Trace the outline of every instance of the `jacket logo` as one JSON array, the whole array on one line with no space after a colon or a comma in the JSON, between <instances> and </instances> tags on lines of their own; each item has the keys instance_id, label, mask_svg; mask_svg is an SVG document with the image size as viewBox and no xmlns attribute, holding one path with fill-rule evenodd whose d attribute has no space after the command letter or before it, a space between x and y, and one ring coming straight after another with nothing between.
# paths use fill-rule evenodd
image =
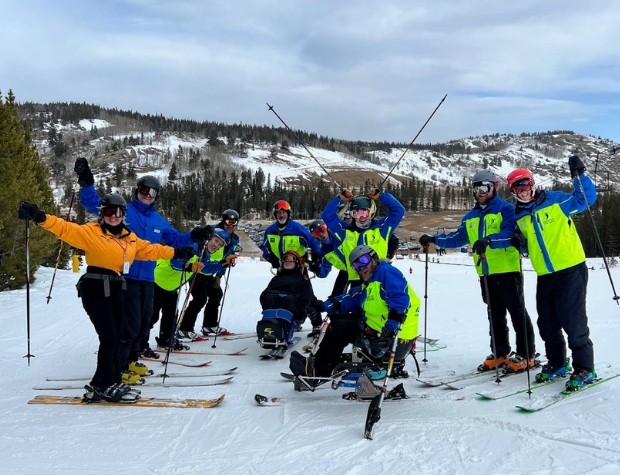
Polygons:
<instances>
[{"instance_id":1,"label":"jacket logo","mask_svg":"<svg viewBox=\"0 0 620 475\"><path fill-rule=\"evenodd\" d=\"M544 216L545 217L544 222L546 224L552 223L554 222L554 218L550 217L549 213L545 211Z\"/></svg>"},{"instance_id":2,"label":"jacket logo","mask_svg":"<svg viewBox=\"0 0 620 475\"><path fill-rule=\"evenodd\" d=\"M274 237L270 237L269 240L269 242L273 242L272 243L276 241L276 238Z\"/></svg>"}]
</instances>

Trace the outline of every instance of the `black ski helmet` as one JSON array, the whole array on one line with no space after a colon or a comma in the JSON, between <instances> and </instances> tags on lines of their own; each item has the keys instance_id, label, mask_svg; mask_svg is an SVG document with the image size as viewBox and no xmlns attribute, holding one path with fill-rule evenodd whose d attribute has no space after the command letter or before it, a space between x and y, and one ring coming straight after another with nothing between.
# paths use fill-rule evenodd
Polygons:
<instances>
[{"instance_id":1,"label":"black ski helmet","mask_svg":"<svg viewBox=\"0 0 620 475\"><path fill-rule=\"evenodd\" d=\"M237 223L239 220L239 214L237 211L230 209L226 209L228 210L223 211L221 215L221 219L223 223L224 221L228 220L235 220Z\"/></svg>"},{"instance_id":2,"label":"black ski helmet","mask_svg":"<svg viewBox=\"0 0 620 475\"><path fill-rule=\"evenodd\" d=\"M115 193L111 193L105 195L101 200L99 204L100 214L103 209L110 207L119 207L126 211L126 202L124 198L119 194Z\"/></svg>"},{"instance_id":3,"label":"black ski helmet","mask_svg":"<svg viewBox=\"0 0 620 475\"><path fill-rule=\"evenodd\" d=\"M359 196L354 198L350 205L350 209L352 213L357 210L369 209L369 218L372 219L376 212L376 206L373 200L366 196Z\"/></svg>"},{"instance_id":4,"label":"black ski helmet","mask_svg":"<svg viewBox=\"0 0 620 475\"><path fill-rule=\"evenodd\" d=\"M325 225L324 221L321 219L317 219L313 221L308 225L308 226L310 233L312 233L320 226Z\"/></svg>"},{"instance_id":5,"label":"black ski helmet","mask_svg":"<svg viewBox=\"0 0 620 475\"><path fill-rule=\"evenodd\" d=\"M156 191L155 199L157 199L160 193L161 189L161 185L159 181L156 177L150 175L146 175L137 180L134 196L137 198L140 188L145 186L151 189Z\"/></svg>"}]
</instances>

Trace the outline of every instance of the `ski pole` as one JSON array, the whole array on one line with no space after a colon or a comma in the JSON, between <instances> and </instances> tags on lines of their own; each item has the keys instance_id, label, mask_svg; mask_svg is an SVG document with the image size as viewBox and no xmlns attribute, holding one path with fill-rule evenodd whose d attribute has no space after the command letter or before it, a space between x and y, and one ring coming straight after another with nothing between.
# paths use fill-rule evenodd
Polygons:
<instances>
[{"instance_id":1,"label":"ski pole","mask_svg":"<svg viewBox=\"0 0 620 475\"><path fill-rule=\"evenodd\" d=\"M487 312L490 329L491 340L492 350L494 356L495 362L496 378L495 382L499 384L501 381L499 374L499 370L496 346L496 341L494 331L492 313L491 305L490 300L490 295L487 278L488 276L488 271L486 265L486 258L484 253L480 254L480 258L482 269L483 276L482 276L486 302L487 306Z\"/></svg>"},{"instance_id":2,"label":"ski pole","mask_svg":"<svg viewBox=\"0 0 620 475\"><path fill-rule=\"evenodd\" d=\"M583 195L587 210L590 217L597 241L599 247L601 251L603 257L603 261L607 272L614 296L613 301L614 299L619 306L620 304L620 297L617 295L607 260L600 236L596 225L592 211L586 197L584 188L579 174L576 177L579 184L581 194Z\"/></svg>"},{"instance_id":3,"label":"ski pole","mask_svg":"<svg viewBox=\"0 0 620 475\"><path fill-rule=\"evenodd\" d=\"M296 140L316 162L323 171L334 183L338 188L342 188L338 183L311 152L301 140L278 114L275 110L273 106L268 103L266 103L270 112L271 110Z\"/></svg>"},{"instance_id":4,"label":"ski pole","mask_svg":"<svg viewBox=\"0 0 620 475\"><path fill-rule=\"evenodd\" d=\"M28 359L28 366L30 366L30 359L35 356L31 354L30 349L31 349L30 344L30 221L29 217L26 217L26 280L26 295L27 317L27 355L23 356Z\"/></svg>"},{"instance_id":5,"label":"ski pole","mask_svg":"<svg viewBox=\"0 0 620 475\"><path fill-rule=\"evenodd\" d=\"M221 304L217 322L217 328L219 329L221 319L227 291L228 287L228 283L229 281L232 264L228 264L228 269L226 273L226 280ZM216 348L216 342L219 331L216 331L212 348Z\"/></svg>"},{"instance_id":6,"label":"ski pole","mask_svg":"<svg viewBox=\"0 0 620 475\"><path fill-rule=\"evenodd\" d=\"M372 441L372 433L375 423L380 420L382 406L387 390L387 386L392 370L394 364L396 349L398 342L398 338L401 330L402 324L399 324L394 336L394 339L391 347L387 369L386 375L384 379L380 394L373 398L368 409L365 427L365 438Z\"/></svg>"},{"instance_id":7,"label":"ski pole","mask_svg":"<svg viewBox=\"0 0 620 475\"><path fill-rule=\"evenodd\" d=\"M390 170L388 174L377 188L381 189L383 185L387 180L394 170L398 164L413 145L416 140L421 133L432 118L436 112L446 99L447 93L441 100L435 109L426 121L413 139Z\"/></svg>"},{"instance_id":8,"label":"ski pole","mask_svg":"<svg viewBox=\"0 0 620 475\"><path fill-rule=\"evenodd\" d=\"M425 255L425 278L424 299L425 303L424 316L424 352L423 363L427 363L427 343L428 339L427 330L427 325L428 303L428 262L429 246L428 244L424 247Z\"/></svg>"},{"instance_id":9,"label":"ski pole","mask_svg":"<svg viewBox=\"0 0 620 475\"><path fill-rule=\"evenodd\" d=\"M60 245L57 256L54 269L53 275L51 281L49 292L47 298L46 296L47 302L48 305L52 298L51 296L54 283L63 247L63 242L64 241L60 240ZM74 184L71 197L69 208L66 219L66 221L70 221L70 215L72 207L75 197L76 193L76 189L78 185L78 180Z\"/></svg>"},{"instance_id":10,"label":"ski pole","mask_svg":"<svg viewBox=\"0 0 620 475\"><path fill-rule=\"evenodd\" d=\"M520 278L520 284L517 284L517 290L520 294L521 305L523 309L524 327L524 341L526 357L526 363L527 381L528 387L527 394L530 399L532 394L531 387L530 366L529 364L530 354L529 350L528 323L529 316L525 305L524 288L524 276L522 266L522 257L519 250ZM535 358L537 356L531 355Z\"/></svg>"}]
</instances>

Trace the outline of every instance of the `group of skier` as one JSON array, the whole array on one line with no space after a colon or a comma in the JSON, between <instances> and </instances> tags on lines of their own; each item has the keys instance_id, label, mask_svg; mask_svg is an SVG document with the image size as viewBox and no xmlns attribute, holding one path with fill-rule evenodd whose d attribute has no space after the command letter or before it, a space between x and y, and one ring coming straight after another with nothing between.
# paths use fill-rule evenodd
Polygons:
<instances>
[{"instance_id":1,"label":"group of skier","mask_svg":"<svg viewBox=\"0 0 620 475\"><path fill-rule=\"evenodd\" d=\"M219 224L196 227L185 234L175 230L154 208L162 186L154 176L140 177L129 205L119 194L97 195L92 173L85 158L78 158L75 167L81 189L79 202L99 219L82 226L48 215L27 201L20 206L20 218L32 220L71 245L85 251L88 268L76 286L84 307L100 339L96 369L84 399L120 401L137 397L130 385L148 371L138 356L157 357L148 344L150 330L162 314L157 344L160 348L185 349L176 338L193 341L201 337L194 329L198 313L206 303L201 330L203 336L227 332L219 326L219 308L223 293L219 280L235 263L240 247L236 230L240 215L234 210L223 211ZM307 227L292 219L290 203L280 199L273 206L274 223L267 228L259 247L276 274L260 296L263 318L257 325L258 339L266 347L285 344L308 316L314 329L322 325L322 313L327 311L330 322L316 351L309 358L292 351L289 366L296 377L330 377L346 345L353 344L381 360L397 337L396 360L404 361L418 334L419 298L402 273L388 262L399 245L395 231L406 211L392 194L373 188L366 196L355 196L345 189L328 203L320 218ZM498 197L499 178L485 169L472 176L475 207L463 217L461 226L453 233L421 236L419 242L427 251L430 242L447 249L471 244L484 302L488 305L492 354L481 364L479 371L501 368L517 372L537 365L533 326L524 305L521 253L528 253L538 277L536 302L539 328L548 359L538 378L547 380L570 371L563 331L567 334L574 367L569 384L576 388L596 377L585 308L587 273L584 252L571 217L596 200L596 192L579 157L571 156L568 162L575 187L574 193L536 190L533 174L525 169L516 169L507 178L508 186L517 201L516 207ZM339 273L329 298L317 299L310 284L309 271L324 279L334 266ZM179 288L191 278L191 300L180 323L177 319ZM516 352L512 354L505 312L509 311L516 334ZM389 210L384 218L376 218L377 202Z\"/></svg>"}]
</instances>

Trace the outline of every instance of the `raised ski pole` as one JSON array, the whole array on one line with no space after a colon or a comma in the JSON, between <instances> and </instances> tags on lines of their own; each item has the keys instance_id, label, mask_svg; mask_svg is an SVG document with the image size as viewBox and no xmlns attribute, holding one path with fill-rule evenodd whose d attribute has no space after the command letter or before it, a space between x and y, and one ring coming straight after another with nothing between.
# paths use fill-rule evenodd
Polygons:
<instances>
[{"instance_id":1,"label":"raised ski pole","mask_svg":"<svg viewBox=\"0 0 620 475\"><path fill-rule=\"evenodd\" d=\"M381 183L377 188L381 189L383 185L387 180L401 160L410 149L418 137L432 118L436 112L446 99L447 93L442 99L423 125L416 135L392 167L389 172Z\"/></svg>"},{"instance_id":2,"label":"raised ski pole","mask_svg":"<svg viewBox=\"0 0 620 475\"><path fill-rule=\"evenodd\" d=\"M268 107L269 111L273 112L280 121L291 134L294 138L306 151L315 161L323 171L334 183L338 188L342 188L338 183L331 175L323 166L307 147L303 142L295 133L278 114L275 110L273 106L268 103L266 103Z\"/></svg>"},{"instance_id":3,"label":"raised ski pole","mask_svg":"<svg viewBox=\"0 0 620 475\"><path fill-rule=\"evenodd\" d=\"M30 348L30 281L30 218L26 216L26 280L26 295L27 317L27 354L23 356L28 359L28 366L30 366L30 359L36 355L31 355Z\"/></svg>"},{"instance_id":4,"label":"raised ski pole","mask_svg":"<svg viewBox=\"0 0 620 475\"><path fill-rule=\"evenodd\" d=\"M481 263L483 276L482 276L486 302L487 306L487 312L490 330L492 349L495 360L496 380L494 381L498 384L502 382L499 373L499 368L498 364L496 346L496 342L493 325L492 312L490 301L490 296L487 278L488 276L488 271L486 265L486 258L484 253L480 255L480 259Z\"/></svg>"},{"instance_id":5,"label":"raised ski pole","mask_svg":"<svg viewBox=\"0 0 620 475\"><path fill-rule=\"evenodd\" d=\"M425 276L424 299L425 303L424 314L424 333L425 337L424 342L424 352L423 363L427 363L427 343L428 339L427 334L427 325L428 303L428 265L429 243L424 247L425 255Z\"/></svg>"},{"instance_id":6,"label":"raised ski pole","mask_svg":"<svg viewBox=\"0 0 620 475\"><path fill-rule=\"evenodd\" d=\"M398 343L398 339L402 325L400 323L394 335L394 339L391 348L386 374L380 394L373 398L368 409L365 425L365 430L364 437L367 439L372 440L372 433L374 425L380 420L381 414L381 408L387 392L387 386L392 370L394 364L396 348Z\"/></svg>"},{"instance_id":7,"label":"raised ski pole","mask_svg":"<svg viewBox=\"0 0 620 475\"><path fill-rule=\"evenodd\" d=\"M226 281L222 298L222 300L218 317L217 324L217 328L219 329L221 319L227 291L228 287L228 286L232 264L229 264L228 269L226 273ZM216 342L219 331L216 331L212 348L216 348Z\"/></svg>"},{"instance_id":8,"label":"raised ski pole","mask_svg":"<svg viewBox=\"0 0 620 475\"><path fill-rule=\"evenodd\" d=\"M607 272L614 296L613 298L619 306L620 304L620 298L617 294L615 288L607 260L598 230L595 222L594 217L587 199L580 175L577 175L576 177L579 184L581 194L583 195L587 210L594 230L598 245L601 251L603 257L603 261Z\"/></svg>"},{"instance_id":9,"label":"raised ski pole","mask_svg":"<svg viewBox=\"0 0 620 475\"><path fill-rule=\"evenodd\" d=\"M47 302L48 305L52 298L51 296L57 270L61 256L62 251L63 247L63 242L64 241L60 240L60 245L57 256L54 270L53 275L51 281L49 292L47 298L46 296ZM69 209L67 214L66 221L70 221L70 215L73 203L75 198L76 192L76 188L78 185L77 179L74 184L70 202Z\"/></svg>"}]
</instances>

